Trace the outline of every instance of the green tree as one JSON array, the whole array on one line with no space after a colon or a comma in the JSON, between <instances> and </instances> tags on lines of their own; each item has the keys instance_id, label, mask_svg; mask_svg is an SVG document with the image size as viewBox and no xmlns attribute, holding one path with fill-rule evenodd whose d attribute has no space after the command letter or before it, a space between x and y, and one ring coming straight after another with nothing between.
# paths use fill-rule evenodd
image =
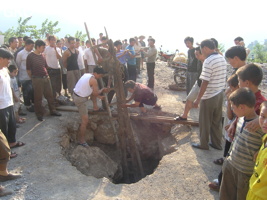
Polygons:
<instances>
[{"instance_id":1,"label":"green tree","mask_svg":"<svg viewBox=\"0 0 267 200\"><path fill-rule=\"evenodd\" d=\"M82 31L76 31L75 36L73 37L80 39L80 41L85 41L85 40L87 36L87 34L83 34Z\"/></svg>"},{"instance_id":2,"label":"green tree","mask_svg":"<svg viewBox=\"0 0 267 200\"><path fill-rule=\"evenodd\" d=\"M257 43L254 47L252 51L252 53L253 53L255 57L254 56L255 60L253 61L257 62L261 62L260 63L266 62L267 58L267 52L265 50L265 46L260 44L261 43Z\"/></svg>"},{"instance_id":3,"label":"green tree","mask_svg":"<svg viewBox=\"0 0 267 200\"><path fill-rule=\"evenodd\" d=\"M32 30L31 36L36 39L44 39L47 33L50 35L55 35L59 32L60 32L61 29L60 28L56 28L59 23L58 21L54 22L50 21L49 22L47 18L42 24L41 27L41 29L33 31Z\"/></svg>"}]
</instances>

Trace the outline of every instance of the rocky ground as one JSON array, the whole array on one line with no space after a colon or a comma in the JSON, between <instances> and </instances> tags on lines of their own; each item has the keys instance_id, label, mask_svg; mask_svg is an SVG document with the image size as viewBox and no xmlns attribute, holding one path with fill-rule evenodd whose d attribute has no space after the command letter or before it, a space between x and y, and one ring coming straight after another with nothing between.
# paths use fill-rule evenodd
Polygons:
<instances>
[{"instance_id":1,"label":"rocky ground","mask_svg":"<svg viewBox=\"0 0 267 200\"><path fill-rule=\"evenodd\" d=\"M176 151L163 157L154 173L133 184L113 184L108 178L98 178L84 175L73 166L62 153L62 148L60 144L69 124L73 124L73 129L78 128L79 124L79 115L75 112L62 112L62 116L58 118L56 117L46 116L44 122L38 122L33 113L27 113L27 122L20 127L17 132L17 139L26 143L26 146L16 149L18 157L9 161L9 171L22 174L22 178L15 181L11 181L1 184L6 187L14 190L14 194L0 199L7 200L45 200L52 199L59 200L94 199L99 200L112 199L116 200L135 199L218 199L218 192L210 191L207 185L210 181L216 178L221 168L213 163L212 161L222 156L222 151L212 149L205 151L191 148L190 142L198 140L198 128L194 127L185 131L179 131L179 126L173 127L172 134L176 140ZM164 63L158 62L155 74L156 79L155 90L159 98L159 102L163 107L163 113L168 113L167 115L172 116L183 111L184 104L182 102L186 96L184 91L170 91L167 86L173 83L172 69L167 67ZM197 121L198 117L198 109L193 109L189 117ZM142 71L142 75L138 78L139 82L146 83L146 71ZM266 74L262 88L263 91L266 96Z\"/></svg>"}]
</instances>

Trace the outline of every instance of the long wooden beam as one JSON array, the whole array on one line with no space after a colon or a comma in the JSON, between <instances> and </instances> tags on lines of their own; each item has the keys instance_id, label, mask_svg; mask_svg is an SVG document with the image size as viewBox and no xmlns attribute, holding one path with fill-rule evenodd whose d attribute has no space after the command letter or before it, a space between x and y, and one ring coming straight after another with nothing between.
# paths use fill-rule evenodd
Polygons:
<instances>
[{"instance_id":1,"label":"long wooden beam","mask_svg":"<svg viewBox=\"0 0 267 200\"><path fill-rule=\"evenodd\" d=\"M199 126L199 122L198 121L190 120L182 120L178 121L174 120L174 117L160 116L153 115L141 116L136 113L130 113L130 118L133 120L140 120L147 121L153 123L165 123L178 124L182 124L194 126ZM78 108L73 106L60 106L55 108L58 110L65 111L78 112ZM105 111L106 112L95 112L91 110L88 110L88 114L91 115L107 115L109 114ZM118 115L118 113L116 113L112 112L112 116L115 117L119 116Z\"/></svg>"}]
</instances>

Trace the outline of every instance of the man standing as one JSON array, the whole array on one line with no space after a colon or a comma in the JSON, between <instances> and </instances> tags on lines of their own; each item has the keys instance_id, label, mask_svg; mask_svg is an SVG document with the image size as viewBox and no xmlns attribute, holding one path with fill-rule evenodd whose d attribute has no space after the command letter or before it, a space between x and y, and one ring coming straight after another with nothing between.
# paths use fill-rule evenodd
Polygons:
<instances>
[{"instance_id":1,"label":"man standing","mask_svg":"<svg viewBox=\"0 0 267 200\"><path fill-rule=\"evenodd\" d=\"M155 63L157 56L157 49L155 47L155 39L151 38L153 39L149 39L148 44L149 42L149 48L147 52L142 52L144 53L144 57L147 57L147 63L146 61L147 69L148 80L148 84L147 86L152 89L154 89L154 75ZM144 49L140 50L143 51L143 50Z\"/></svg>"},{"instance_id":2,"label":"man standing","mask_svg":"<svg viewBox=\"0 0 267 200\"><path fill-rule=\"evenodd\" d=\"M85 73L85 69L84 56L84 51L82 47L81 45L80 47L80 39L76 38L76 42L75 46L78 51L79 51L78 60L77 59L78 63L78 64L81 76Z\"/></svg>"},{"instance_id":3,"label":"man standing","mask_svg":"<svg viewBox=\"0 0 267 200\"><path fill-rule=\"evenodd\" d=\"M45 42L41 40L37 40L35 43L35 51L29 54L26 60L26 64L28 75L32 78L32 82L34 90L34 108L36 116L39 121L43 121L44 109L43 111L42 102L43 95L46 99L48 103L49 108L51 116L61 116L61 114L60 113L56 111L53 99L53 96L51 84L49 75L47 71L47 67L48 67L45 59L42 53L44 52L45 48Z\"/></svg>"},{"instance_id":4,"label":"man standing","mask_svg":"<svg viewBox=\"0 0 267 200\"><path fill-rule=\"evenodd\" d=\"M187 48L189 48L188 53L187 73L185 74L187 75L186 80L186 88L187 96L195 83L198 77L197 68L197 60L195 56L195 47L194 49L193 44L194 40L193 37L187 37L184 39L184 43L185 43Z\"/></svg>"},{"instance_id":5,"label":"man standing","mask_svg":"<svg viewBox=\"0 0 267 200\"><path fill-rule=\"evenodd\" d=\"M81 121L80 131L78 137L78 144L84 146L84 147L88 147L88 145L85 140L85 133L88 122L88 111L87 106L88 98L91 94L92 95L96 97L103 98L103 97L98 96L103 92L107 92L105 88L103 88L100 90L98 90L98 84L96 79L102 78L105 73L103 69L103 68L96 67L94 70L93 74L85 73L79 80L75 86L74 91L72 96L75 104L78 108L79 113L81 117L82 123Z\"/></svg>"},{"instance_id":6,"label":"man standing","mask_svg":"<svg viewBox=\"0 0 267 200\"><path fill-rule=\"evenodd\" d=\"M32 104L34 103L34 95L33 90L32 81L27 72L26 65L26 60L28 56L32 51L34 46L34 42L31 39L27 39L25 43L25 48L18 53L16 58L16 62L19 70L19 76L18 74L19 80L20 84L21 82L23 96L24 104L26 108L29 112L34 112L34 108Z\"/></svg>"},{"instance_id":7,"label":"man standing","mask_svg":"<svg viewBox=\"0 0 267 200\"><path fill-rule=\"evenodd\" d=\"M57 105L57 101L56 99L57 95L60 95L61 91L62 79L61 74L61 70L59 62L59 58L60 60L62 56L61 54L61 50L56 46L56 37L51 35L47 37L47 39L49 43L49 46L46 47L44 53L48 67L47 66L48 75L49 75L52 88L53 95L54 101Z\"/></svg>"},{"instance_id":8,"label":"man standing","mask_svg":"<svg viewBox=\"0 0 267 200\"><path fill-rule=\"evenodd\" d=\"M222 143L221 145L222 138L222 112L223 92L225 85L227 66L226 62L223 56L222 56L215 51L215 45L212 40L208 39L201 42L201 52L206 58L203 64L203 69L200 78L202 81L199 92L197 98L194 102L194 107L198 107L200 102L199 120L200 134L200 144L192 144L193 147L206 150L209 149L209 135L211 138L211 146L217 149L222 150Z\"/></svg>"},{"instance_id":9,"label":"man standing","mask_svg":"<svg viewBox=\"0 0 267 200\"><path fill-rule=\"evenodd\" d=\"M129 75L129 80L134 80L132 81L136 82L136 64L135 51L134 47L135 43L135 39L134 38L130 38L130 43L126 48L126 50L130 50L128 52L130 56L130 57L127 62L128 73Z\"/></svg>"},{"instance_id":10,"label":"man standing","mask_svg":"<svg viewBox=\"0 0 267 200\"><path fill-rule=\"evenodd\" d=\"M95 68L97 64L95 62L93 55L93 51L94 51L96 55L96 60L97 58L99 63L100 62L102 61L102 58L97 48L93 49L94 48L91 48L89 40L87 40L86 43L87 48L84 53L84 59L85 69L85 73L93 73L94 69Z\"/></svg>"},{"instance_id":11,"label":"man standing","mask_svg":"<svg viewBox=\"0 0 267 200\"><path fill-rule=\"evenodd\" d=\"M8 51L4 49L1 48L0 51L0 129L4 134L8 141L9 145L10 148L15 147L20 147L24 145L24 143L17 141L16 140L16 122L13 105L13 99L10 82L10 78L9 73L7 68L11 59L13 59L13 55Z\"/></svg>"},{"instance_id":12,"label":"man standing","mask_svg":"<svg viewBox=\"0 0 267 200\"><path fill-rule=\"evenodd\" d=\"M67 67L67 80L68 90L71 95L73 94L73 89L78 81L80 77L80 72L78 64L78 56L79 52L75 47L75 38L71 37L69 37L68 40L69 46L68 50L65 51L63 55L63 64L66 69Z\"/></svg>"}]
</instances>

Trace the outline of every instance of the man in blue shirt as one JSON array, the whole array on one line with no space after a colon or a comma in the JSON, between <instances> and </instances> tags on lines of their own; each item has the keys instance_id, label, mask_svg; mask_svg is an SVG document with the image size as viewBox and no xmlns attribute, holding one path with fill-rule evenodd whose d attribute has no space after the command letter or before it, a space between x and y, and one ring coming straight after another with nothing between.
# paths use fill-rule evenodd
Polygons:
<instances>
[{"instance_id":1,"label":"man in blue shirt","mask_svg":"<svg viewBox=\"0 0 267 200\"><path fill-rule=\"evenodd\" d=\"M134 44L135 44L135 40L134 38L130 38L130 44L126 47L126 51L128 48L129 52L128 52L130 56L130 57L127 62L128 72L129 76L129 80L132 80L136 82L136 62Z\"/></svg>"}]
</instances>

